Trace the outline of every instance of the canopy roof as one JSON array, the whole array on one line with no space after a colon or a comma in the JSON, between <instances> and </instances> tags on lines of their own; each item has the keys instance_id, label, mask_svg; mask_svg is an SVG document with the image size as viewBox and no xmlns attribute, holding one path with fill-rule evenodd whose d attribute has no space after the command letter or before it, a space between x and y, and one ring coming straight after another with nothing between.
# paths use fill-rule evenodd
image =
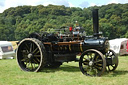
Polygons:
<instances>
[{"instance_id":1,"label":"canopy roof","mask_svg":"<svg viewBox=\"0 0 128 85\"><path fill-rule=\"evenodd\" d=\"M126 40L128 40L127 38L119 38L115 39L109 40L110 45L110 49L114 50L116 53L119 53L121 45L122 42Z\"/></svg>"}]
</instances>

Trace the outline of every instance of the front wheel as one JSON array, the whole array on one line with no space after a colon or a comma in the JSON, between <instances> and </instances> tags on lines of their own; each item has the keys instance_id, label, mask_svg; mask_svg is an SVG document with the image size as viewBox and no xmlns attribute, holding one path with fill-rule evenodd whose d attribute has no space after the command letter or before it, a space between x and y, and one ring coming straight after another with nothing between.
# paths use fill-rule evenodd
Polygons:
<instances>
[{"instance_id":1,"label":"front wheel","mask_svg":"<svg viewBox=\"0 0 128 85\"><path fill-rule=\"evenodd\" d=\"M106 61L102 53L97 50L93 49L89 49L89 50L83 52L80 58L79 63L79 67L82 73L88 76L100 76L104 73L106 66Z\"/></svg>"},{"instance_id":2,"label":"front wheel","mask_svg":"<svg viewBox=\"0 0 128 85\"><path fill-rule=\"evenodd\" d=\"M109 71L113 71L117 68L118 64L118 57L116 53L112 50L110 50L106 53L105 57L107 61L107 63L106 70Z\"/></svg>"}]
</instances>

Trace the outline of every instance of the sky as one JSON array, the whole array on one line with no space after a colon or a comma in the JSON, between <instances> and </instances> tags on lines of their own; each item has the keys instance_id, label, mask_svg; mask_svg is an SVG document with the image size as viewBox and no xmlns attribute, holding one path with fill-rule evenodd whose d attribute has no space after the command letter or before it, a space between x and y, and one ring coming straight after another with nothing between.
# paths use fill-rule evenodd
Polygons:
<instances>
[{"instance_id":1,"label":"sky","mask_svg":"<svg viewBox=\"0 0 128 85\"><path fill-rule=\"evenodd\" d=\"M87 7L98 5L97 6L105 5L113 3L119 3L123 4L128 3L128 0L0 0L0 13L1 13L6 9L11 8L9 7L14 7L26 5L37 6L38 5L42 5L46 6L50 4L57 5L63 5L67 7L75 7L86 8L84 7L88 8Z\"/></svg>"}]
</instances>

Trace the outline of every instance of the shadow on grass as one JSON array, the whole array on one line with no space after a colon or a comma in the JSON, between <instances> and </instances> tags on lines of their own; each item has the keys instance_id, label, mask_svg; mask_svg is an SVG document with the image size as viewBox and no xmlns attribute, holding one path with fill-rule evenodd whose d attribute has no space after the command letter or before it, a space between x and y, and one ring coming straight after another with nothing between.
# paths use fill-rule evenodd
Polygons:
<instances>
[{"instance_id":1,"label":"shadow on grass","mask_svg":"<svg viewBox=\"0 0 128 85\"><path fill-rule=\"evenodd\" d=\"M45 68L41 70L41 72L52 73L59 71L70 72L81 72L79 68L79 66L63 65L58 68ZM108 72L109 71L104 72L102 76L107 77L115 77L128 74L128 71L126 70L114 70L116 71Z\"/></svg>"},{"instance_id":2,"label":"shadow on grass","mask_svg":"<svg viewBox=\"0 0 128 85\"><path fill-rule=\"evenodd\" d=\"M75 66L65 65L63 66L62 66L58 68L45 68L40 72L53 73L59 71L72 72L81 72L78 66ZM108 72L104 72L102 76L105 77L115 77L128 74L128 71L124 70L126 71L120 70L114 70L116 71Z\"/></svg>"},{"instance_id":3,"label":"shadow on grass","mask_svg":"<svg viewBox=\"0 0 128 85\"><path fill-rule=\"evenodd\" d=\"M122 75L124 75L128 74L128 71L118 70L114 70L116 71L109 72L105 72L104 74L107 78L109 76L114 77Z\"/></svg>"},{"instance_id":4,"label":"shadow on grass","mask_svg":"<svg viewBox=\"0 0 128 85\"><path fill-rule=\"evenodd\" d=\"M65 65L63 66L62 66L58 68L45 68L42 70L40 71L43 72L49 73L59 71L74 72L80 72L80 70L78 66L75 66Z\"/></svg>"}]
</instances>

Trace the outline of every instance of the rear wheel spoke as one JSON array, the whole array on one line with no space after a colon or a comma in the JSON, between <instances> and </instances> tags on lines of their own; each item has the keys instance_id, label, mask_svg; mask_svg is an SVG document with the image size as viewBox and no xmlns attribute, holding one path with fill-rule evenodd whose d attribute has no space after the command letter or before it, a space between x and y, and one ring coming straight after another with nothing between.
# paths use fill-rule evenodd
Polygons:
<instances>
[{"instance_id":1,"label":"rear wheel spoke","mask_svg":"<svg viewBox=\"0 0 128 85\"><path fill-rule=\"evenodd\" d=\"M33 60L37 65L38 63L34 58Z\"/></svg>"},{"instance_id":2,"label":"rear wheel spoke","mask_svg":"<svg viewBox=\"0 0 128 85\"><path fill-rule=\"evenodd\" d=\"M24 58L20 61L24 61L24 62L28 60L28 58Z\"/></svg>"},{"instance_id":3,"label":"rear wheel spoke","mask_svg":"<svg viewBox=\"0 0 128 85\"><path fill-rule=\"evenodd\" d=\"M93 63L96 63L103 62L101 61L103 60L98 60Z\"/></svg>"},{"instance_id":4,"label":"rear wheel spoke","mask_svg":"<svg viewBox=\"0 0 128 85\"><path fill-rule=\"evenodd\" d=\"M103 69L95 65L94 67L98 70L101 71Z\"/></svg>"},{"instance_id":5,"label":"rear wheel spoke","mask_svg":"<svg viewBox=\"0 0 128 85\"><path fill-rule=\"evenodd\" d=\"M40 57L40 55L34 55L34 57Z\"/></svg>"},{"instance_id":6,"label":"rear wheel spoke","mask_svg":"<svg viewBox=\"0 0 128 85\"><path fill-rule=\"evenodd\" d=\"M38 58L35 58L39 63L40 61Z\"/></svg>"},{"instance_id":7,"label":"rear wheel spoke","mask_svg":"<svg viewBox=\"0 0 128 85\"><path fill-rule=\"evenodd\" d=\"M102 67L102 64L96 64L96 66Z\"/></svg>"},{"instance_id":8,"label":"rear wheel spoke","mask_svg":"<svg viewBox=\"0 0 128 85\"><path fill-rule=\"evenodd\" d=\"M41 52L38 51L34 54L37 54Z\"/></svg>"},{"instance_id":9,"label":"rear wheel spoke","mask_svg":"<svg viewBox=\"0 0 128 85\"><path fill-rule=\"evenodd\" d=\"M38 49L38 47L35 48L37 49L34 49L32 53L35 53Z\"/></svg>"},{"instance_id":10,"label":"rear wheel spoke","mask_svg":"<svg viewBox=\"0 0 128 85\"><path fill-rule=\"evenodd\" d=\"M27 52L28 54L29 52L29 45L28 47L27 43L25 43L25 48Z\"/></svg>"}]
</instances>

